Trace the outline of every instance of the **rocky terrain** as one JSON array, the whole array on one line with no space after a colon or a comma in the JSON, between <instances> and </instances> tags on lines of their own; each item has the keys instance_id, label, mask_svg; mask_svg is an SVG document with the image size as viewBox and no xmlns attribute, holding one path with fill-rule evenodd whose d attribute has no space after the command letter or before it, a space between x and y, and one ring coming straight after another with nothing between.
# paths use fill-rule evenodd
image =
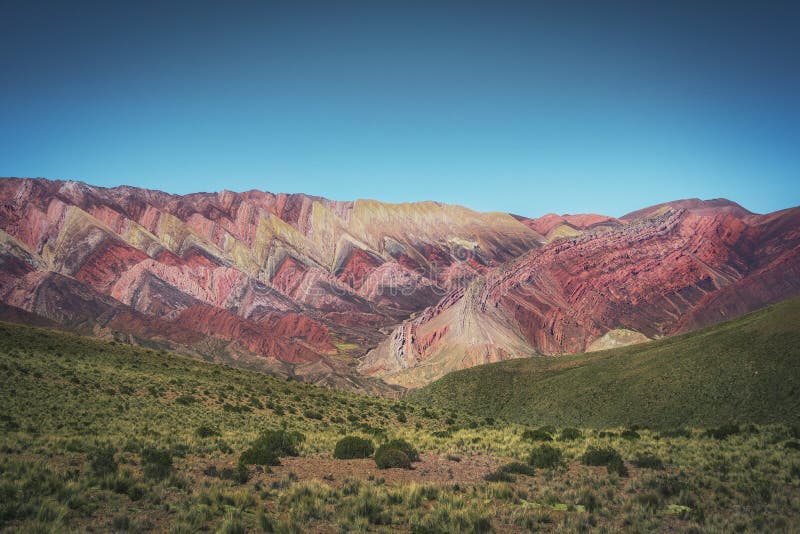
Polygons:
<instances>
[{"instance_id":1,"label":"rocky terrain","mask_svg":"<svg viewBox=\"0 0 800 534\"><path fill-rule=\"evenodd\" d=\"M3 318L52 324L83 333L112 336L135 342L337 386L385 390L382 382L359 379L352 369L356 357L385 337L382 330L435 303L455 286L542 244L545 238L508 214L479 214L465 208L434 203L386 204L373 201L336 202L305 195L276 195L259 191L206 193L179 196L128 187L105 189L80 183L29 179L0 179L0 298L3 304Z\"/></svg>"},{"instance_id":2,"label":"rocky terrain","mask_svg":"<svg viewBox=\"0 0 800 534\"><path fill-rule=\"evenodd\" d=\"M752 214L728 201L679 201L636 212L598 230L583 227L573 236L559 239L472 280L469 286L454 293L397 329L363 360L361 371L407 387L417 387L442 376L449 371L517 357L571 353L608 348L654 339L706 326L800 294L800 208L761 216ZM546 226L532 222L532 226L550 235Z\"/></svg>"},{"instance_id":3,"label":"rocky terrain","mask_svg":"<svg viewBox=\"0 0 800 534\"><path fill-rule=\"evenodd\" d=\"M99 188L76 182L7 178L0 181L0 319L54 327L131 342L333 386L382 394L427 383L451 370L518 357L607 348L683 332L741 314L800 293L800 210L756 215L731 202L688 200L655 206L618 218L599 215L549 215L536 219L501 213L478 213L462 207L436 203L388 204L367 200L344 202L303 195L273 194L259 191L202 193L181 196L129 187Z\"/></svg>"}]
</instances>

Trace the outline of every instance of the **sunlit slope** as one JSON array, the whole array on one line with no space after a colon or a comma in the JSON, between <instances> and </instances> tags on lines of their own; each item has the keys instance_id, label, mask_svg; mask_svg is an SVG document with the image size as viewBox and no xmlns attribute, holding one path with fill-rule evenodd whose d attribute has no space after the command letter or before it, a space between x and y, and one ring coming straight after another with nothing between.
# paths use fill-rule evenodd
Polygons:
<instances>
[{"instance_id":1,"label":"sunlit slope","mask_svg":"<svg viewBox=\"0 0 800 534\"><path fill-rule=\"evenodd\" d=\"M719 325L685 335L623 348L565 357L537 357L485 365L452 373L411 395L415 402L439 407L464 409L476 415L502 417L528 424L546 423L582 426L644 425L654 427L673 427L681 425L711 426L731 422L771 423L776 422L800 423L800 299L796 298Z\"/></svg>"}]
</instances>

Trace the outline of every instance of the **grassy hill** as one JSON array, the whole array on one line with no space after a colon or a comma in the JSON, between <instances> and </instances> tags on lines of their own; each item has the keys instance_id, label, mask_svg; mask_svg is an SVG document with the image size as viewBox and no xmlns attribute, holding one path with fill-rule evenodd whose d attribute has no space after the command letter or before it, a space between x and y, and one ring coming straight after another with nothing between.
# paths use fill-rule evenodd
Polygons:
<instances>
[{"instance_id":1,"label":"grassy hill","mask_svg":"<svg viewBox=\"0 0 800 534\"><path fill-rule=\"evenodd\" d=\"M702 532L795 531L800 519L800 432L786 425L735 428L711 434L699 429L686 429L666 435L651 430L537 429L451 410L341 392L133 346L0 322L0 532L216 532L227 534L250 532L300 533L305 532L617 532L695 531ZM403 439L418 449L420 458L411 469L378 469L376 456L395 439ZM359 437L374 443L376 458L336 459L332 453L343 436Z\"/></svg>"},{"instance_id":2,"label":"grassy hill","mask_svg":"<svg viewBox=\"0 0 800 534\"><path fill-rule=\"evenodd\" d=\"M523 424L547 424L599 427L636 424L658 429L685 425L708 426L730 423L800 423L800 299L793 299L725 323L685 335L624 348L564 357L541 357L490 364L452 373L411 395L409 399L422 405L446 409L459 408L478 416L500 417Z\"/></svg>"}]
</instances>

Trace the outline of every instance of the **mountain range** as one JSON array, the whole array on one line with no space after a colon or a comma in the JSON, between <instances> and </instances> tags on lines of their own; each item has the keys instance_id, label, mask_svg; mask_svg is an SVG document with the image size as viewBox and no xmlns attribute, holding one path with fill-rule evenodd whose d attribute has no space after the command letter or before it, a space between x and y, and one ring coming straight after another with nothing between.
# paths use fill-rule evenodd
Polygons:
<instances>
[{"instance_id":1,"label":"mountain range","mask_svg":"<svg viewBox=\"0 0 800 534\"><path fill-rule=\"evenodd\" d=\"M337 387L390 395L427 384L451 371L507 359L600 350L675 335L726 320L800 294L800 207L759 216L728 200L682 200L645 208L618 218L594 214L527 217L503 213L479 213L463 207L431 202L391 204L370 200L334 201L308 195L226 191L178 195L130 187L100 188L78 182L0 178L0 318L105 337Z\"/></svg>"}]
</instances>

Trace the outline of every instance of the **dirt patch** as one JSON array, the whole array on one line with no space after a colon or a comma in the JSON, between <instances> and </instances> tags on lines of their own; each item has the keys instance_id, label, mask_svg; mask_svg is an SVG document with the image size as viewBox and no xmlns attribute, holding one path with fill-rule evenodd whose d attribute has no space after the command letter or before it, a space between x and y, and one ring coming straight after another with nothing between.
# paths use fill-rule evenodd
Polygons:
<instances>
[{"instance_id":1,"label":"dirt patch","mask_svg":"<svg viewBox=\"0 0 800 534\"><path fill-rule=\"evenodd\" d=\"M262 480L268 483L285 478L291 473L303 480L320 479L337 488L347 479L368 480L382 478L388 484L407 484L411 482L434 485L451 484L480 484L485 475L498 467L498 462L490 457L482 455L462 456L458 462L436 454L424 453L420 457L420 462L415 462L411 470L397 468L385 469L378 469L373 459L339 460L323 454L311 457L287 457L281 459L281 465L270 467L271 472L258 473L258 468L253 475L253 480Z\"/></svg>"}]
</instances>

